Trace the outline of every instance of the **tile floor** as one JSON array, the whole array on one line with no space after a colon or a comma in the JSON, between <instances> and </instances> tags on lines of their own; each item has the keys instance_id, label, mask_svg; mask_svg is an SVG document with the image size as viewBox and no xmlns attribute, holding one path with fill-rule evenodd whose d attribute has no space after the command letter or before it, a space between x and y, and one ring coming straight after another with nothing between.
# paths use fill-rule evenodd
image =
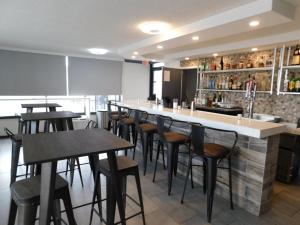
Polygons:
<instances>
[{"instance_id":1,"label":"tile floor","mask_svg":"<svg viewBox=\"0 0 300 225\"><path fill-rule=\"evenodd\" d=\"M206 221L206 199L202 192L202 187L196 186L193 190L188 186L187 192L184 205L180 204L180 199L183 186L183 177L179 175L174 181L173 186L172 195L168 197L167 192L166 172L159 166L156 183L152 183L153 167L153 163L149 163L149 168L146 176L141 176L141 178L147 225L201 225L208 224ZM259 217L254 216L236 206L234 211L230 210L228 201L217 196L215 198L213 210L213 218L211 224L219 225L285 225L300 225L300 181L292 185L287 185L280 183L276 183L274 194L274 199L272 209L267 213ZM0 139L0 225L6 225L9 202L10 153L11 149L11 144L9 139ZM82 168L84 180L84 188L81 187L79 176L76 171L73 187L70 187L73 206L91 201L93 186L92 176L88 165L83 165ZM75 209L75 214L78 225L87 225L89 220L90 206L86 206L81 208ZM129 178L128 193L137 199L134 179ZM126 214L130 215L138 210L134 203L129 200L127 202ZM142 224L141 215L128 221L128 225L138 225ZM94 213L93 224L101 224L99 219ZM65 162L59 162L59 168L63 170L65 166ZM24 168L20 167L19 173L24 173ZM87 158L81 158L81 162L87 161ZM138 161L141 162L138 154Z\"/></svg>"}]
</instances>

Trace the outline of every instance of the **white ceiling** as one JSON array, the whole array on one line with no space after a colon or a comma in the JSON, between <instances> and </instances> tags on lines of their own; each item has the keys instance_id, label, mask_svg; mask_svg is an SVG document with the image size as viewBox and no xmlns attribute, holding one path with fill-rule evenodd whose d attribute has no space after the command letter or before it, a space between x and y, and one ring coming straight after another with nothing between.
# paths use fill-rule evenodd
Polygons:
<instances>
[{"instance_id":1,"label":"white ceiling","mask_svg":"<svg viewBox=\"0 0 300 225\"><path fill-rule=\"evenodd\" d=\"M84 0L58 0L44 1L30 0L22 1L0 0L0 49L22 50L26 51L94 57L87 52L87 48L97 47L106 48L111 52L104 57L115 59L131 56L133 51L138 51L144 56L139 59L145 58L176 59L187 56L193 56L207 54L211 52L196 52L204 48L242 41L252 38L265 37L264 30L268 30L267 34L272 34L280 31L288 32L300 29L300 20L295 20L295 15L300 14L297 10L294 14L295 6L300 6L300 0L247 0L150 0ZM150 20L161 20L170 23L173 28L171 34L154 36L141 33L137 27L138 23ZM247 24L249 20L254 18L262 21L260 28L251 30ZM200 40L196 43L192 42L190 38L194 34L200 35ZM155 47L158 43L163 44L165 48L159 52ZM194 55L189 55L192 50ZM285 30L286 26L291 28Z\"/></svg>"}]
</instances>

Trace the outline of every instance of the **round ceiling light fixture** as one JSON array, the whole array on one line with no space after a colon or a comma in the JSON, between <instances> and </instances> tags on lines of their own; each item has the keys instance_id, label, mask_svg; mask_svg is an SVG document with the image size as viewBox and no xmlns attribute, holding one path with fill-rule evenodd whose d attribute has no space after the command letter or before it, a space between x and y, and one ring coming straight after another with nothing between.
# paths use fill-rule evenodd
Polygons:
<instances>
[{"instance_id":1,"label":"round ceiling light fixture","mask_svg":"<svg viewBox=\"0 0 300 225\"><path fill-rule=\"evenodd\" d=\"M135 59L136 59L136 55L135 57L134 55L130 58Z\"/></svg>"},{"instance_id":2,"label":"round ceiling light fixture","mask_svg":"<svg viewBox=\"0 0 300 225\"><path fill-rule=\"evenodd\" d=\"M151 35L159 34L163 33L167 31L171 28L170 24L166 23L167 22L155 21L149 21L138 24L138 27L141 31L147 34L153 34Z\"/></svg>"},{"instance_id":3,"label":"round ceiling light fixture","mask_svg":"<svg viewBox=\"0 0 300 225\"><path fill-rule=\"evenodd\" d=\"M194 36L193 35L192 40L196 41L199 40L199 36Z\"/></svg>"},{"instance_id":4,"label":"round ceiling light fixture","mask_svg":"<svg viewBox=\"0 0 300 225\"><path fill-rule=\"evenodd\" d=\"M258 48L254 47L256 48L253 48L250 50L254 52L258 50Z\"/></svg>"},{"instance_id":5,"label":"round ceiling light fixture","mask_svg":"<svg viewBox=\"0 0 300 225\"><path fill-rule=\"evenodd\" d=\"M87 50L92 54L99 55L103 55L109 52L107 49L99 48L91 48Z\"/></svg>"},{"instance_id":6,"label":"round ceiling light fixture","mask_svg":"<svg viewBox=\"0 0 300 225\"><path fill-rule=\"evenodd\" d=\"M136 51L132 53L135 55L136 55L140 54Z\"/></svg>"},{"instance_id":7,"label":"round ceiling light fixture","mask_svg":"<svg viewBox=\"0 0 300 225\"><path fill-rule=\"evenodd\" d=\"M190 58L189 57L185 57L185 60L189 60Z\"/></svg>"},{"instance_id":8,"label":"round ceiling light fixture","mask_svg":"<svg viewBox=\"0 0 300 225\"><path fill-rule=\"evenodd\" d=\"M158 49L163 49L163 46L162 45L158 45L157 48Z\"/></svg>"},{"instance_id":9,"label":"round ceiling light fixture","mask_svg":"<svg viewBox=\"0 0 300 225\"><path fill-rule=\"evenodd\" d=\"M213 56L216 57L218 56L218 53L213 53Z\"/></svg>"},{"instance_id":10,"label":"round ceiling light fixture","mask_svg":"<svg viewBox=\"0 0 300 225\"><path fill-rule=\"evenodd\" d=\"M253 20L255 21L251 21L249 24L249 26L254 27L258 26L260 23L258 20Z\"/></svg>"}]
</instances>

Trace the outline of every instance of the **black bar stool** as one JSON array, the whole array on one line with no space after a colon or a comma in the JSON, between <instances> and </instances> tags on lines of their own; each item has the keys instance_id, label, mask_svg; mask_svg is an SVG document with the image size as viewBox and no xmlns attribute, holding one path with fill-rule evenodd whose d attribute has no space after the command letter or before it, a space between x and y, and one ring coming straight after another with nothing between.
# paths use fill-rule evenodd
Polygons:
<instances>
[{"instance_id":1,"label":"black bar stool","mask_svg":"<svg viewBox=\"0 0 300 225\"><path fill-rule=\"evenodd\" d=\"M21 180L16 182L12 184L11 189L11 198L9 216L8 225L14 225L15 223L17 212L18 210L18 217L17 224L28 225L33 225L35 224L37 208L40 203L41 176L36 176L28 179ZM56 200L53 208L52 215L54 224L61 224L60 210L59 199L62 199L64 203L66 212L68 219L69 224L76 225L76 223L73 212L71 200L68 187L68 183L61 177L57 174L56 179L54 197Z\"/></svg>"},{"instance_id":2,"label":"black bar stool","mask_svg":"<svg viewBox=\"0 0 300 225\"><path fill-rule=\"evenodd\" d=\"M210 224L211 218L213 202L214 194L217 178L217 169L228 169L229 173L229 184L230 204L230 208L233 209L232 192L232 185L231 162L231 157L234 152L235 148L238 138L237 132L233 131L204 127L199 124L192 124L192 140L191 153L189 159L189 166L187 170L185 181L184 188L182 195L181 203L183 203L188 178L189 174L192 170L192 159L197 156L202 158L203 162L203 167L204 171L203 178L203 189L205 193L207 190L207 219ZM227 133L231 133L234 137L233 146L229 147L214 143L204 143L205 129ZM228 167L223 167L219 166L225 157L228 161Z\"/></svg>"},{"instance_id":3,"label":"black bar stool","mask_svg":"<svg viewBox=\"0 0 300 225\"><path fill-rule=\"evenodd\" d=\"M107 104L108 114L108 119L109 117L108 126L108 127L109 132L112 128L114 134L117 135L118 131L118 122L120 118L119 117L119 112L117 111L112 111L111 105L117 106L116 104L112 104L111 100L110 102L109 100ZM121 112L122 116L123 117L127 117L127 113L125 112Z\"/></svg>"},{"instance_id":4,"label":"black bar stool","mask_svg":"<svg viewBox=\"0 0 300 225\"><path fill-rule=\"evenodd\" d=\"M135 136L135 123L134 118L130 116L131 114L131 110L127 108L119 106L118 107L118 120L119 136L124 139L130 142L134 143ZM128 113L125 115L123 111L122 113L122 109L124 109L128 110ZM135 156L135 146L133 149L133 160ZM125 154L127 157L127 151L129 150L125 150Z\"/></svg>"},{"instance_id":5,"label":"black bar stool","mask_svg":"<svg viewBox=\"0 0 300 225\"><path fill-rule=\"evenodd\" d=\"M173 119L169 117L159 115L158 117L157 115L157 126L159 137L159 141L160 143L157 152L157 156L156 160L154 173L153 178L153 182L155 182L155 179L158 159L160 151L160 147L162 147L162 151L164 151L164 144L168 145L167 146L167 158L168 180L168 195L172 194L171 193L173 174L176 175L177 171L178 156L179 150L179 146L185 144L189 144L190 140L190 137L184 134L183 134L176 132L170 131L173 121ZM165 127L165 122L169 122L169 127ZM184 123L181 121L177 121L182 123Z\"/></svg>"},{"instance_id":6,"label":"black bar stool","mask_svg":"<svg viewBox=\"0 0 300 225\"><path fill-rule=\"evenodd\" d=\"M131 218L140 214L142 215L143 223L145 225L145 219L144 210L140 180L139 173L138 165L136 161L132 160L125 156L118 156L117 158L118 176L121 181L122 189L123 203L124 201L124 209L126 206L126 196L130 199L135 203L140 206L140 211L126 218L126 220ZM96 197L97 195L98 204L105 200L106 200L107 221L104 220L102 216L102 206L99 207L100 213L99 211L100 220L108 224L116 224L114 222L116 203L115 194L112 188L112 185L110 180L111 174L109 167L109 163L107 159L98 160L96 172L95 176L96 176L94 191L93 195L91 212L90 216L90 220L89 224L91 224L93 215L94 207L96 203ZM126 193L127 180L127 176L131 175L135 177L138 194L139 198L139 203L135 200ZM101 194L101 189L99 194L99 187L101 188L101 180L100 175L102 174L106 176L106 185L107 199L102 199Z\"/></svg>"},{"instance_id":7,"label":"black bar stool","mask_svg":"<svg viewBox=\"0 0 300 225\"><path fill-rule=\"evenodd\" d=\"M153 149L154 134L158 133L157 132L157 125L149 122L147 122L148 117L148 113L144 111L135 110L134 113L134 118L136 130L135 142L135 146L137 144L138 134L140 134L141 142L142 144L143 156L144 176L146 173L147 168L148 154L150 150L150 161L152 161Z\"/></svg>"}]
</instances>

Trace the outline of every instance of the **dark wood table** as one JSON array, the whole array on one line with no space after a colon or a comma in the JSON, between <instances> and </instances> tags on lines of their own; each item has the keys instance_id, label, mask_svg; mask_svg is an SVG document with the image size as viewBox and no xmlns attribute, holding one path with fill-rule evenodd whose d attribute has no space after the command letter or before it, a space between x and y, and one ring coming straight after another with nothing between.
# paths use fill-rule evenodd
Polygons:
<instances>
[{"instance_id":1,"label":"dark wood table","mask_svg":"<svg viewBox=\"0 0 300 225\"><path fill-rule=\"evenodd\" d=\"M26 112L29 113L33 112L33 108L44 108L48 109L48 107L50 112L52 111L56 111L57 106L58 107L62 107L62 106L56 103L34 103L32 104L21 104L22 109L23 108L26 108Z\"/></svg>"},{"instance_id":2,"label":"dark wood table","mask_svg":"<svg viewBox=\"0 0 300 225\"><path fill-rule=\"evenodd\" d=\"M79 118L80 116L81 115L68 111L52 111L54 112L50 112L30 113L23 113L21 114L21 118L25 123L29 123L31 124L26 127L26 132L24 133L29 134L38 133L38 127L39 121L43 121L43 120L52 122L53 125L55 130L58 131L69 130L73 130L73 127L72 118Z\"/></svg>"},{"instance_id":3,"label":"dark wood table","mask_svg":"<svg viewBox=\"0 0 300 225\"><path fill-rule=\"evenodd\" d=\"M88 156L92 170L95 172L96 163L98 162L98 154L107 153L109 162L110 170L112 173L112 188L114 189L117 203L121 220L121 224L126 225L125 212L122 200L120 181L117 175L117 165L115 151L133 148L133 144L132 144L103 129L91 129L89 130L82 130L66 131L51 133L41 133L33 135L23 135L23 141L24 161L26 165L29 165L42 163L41 176L41 184L39 224L42 225L46 225L50 224L50 213L53 202L53 198L55 181L57 165L57 161L73 157ZM114 224L114 219L110 219L108 225Z\"/></svg>"}]
</instances>

